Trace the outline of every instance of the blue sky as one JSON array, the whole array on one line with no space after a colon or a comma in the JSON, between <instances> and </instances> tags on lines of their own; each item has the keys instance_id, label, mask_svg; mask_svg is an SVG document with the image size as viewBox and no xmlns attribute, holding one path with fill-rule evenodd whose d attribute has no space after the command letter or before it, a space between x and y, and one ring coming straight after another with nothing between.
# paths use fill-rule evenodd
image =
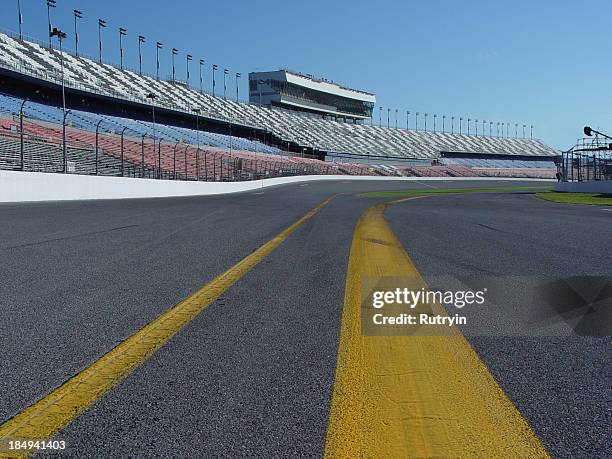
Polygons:
<instances>
[{"instance_id":1,"label":"blue sky","mask_svg":"<svg viewBox=\"0 0 612 459\"><path fill-rule=\"evenodd\" d=\"M195 85L196 60L205 59L209 78L211 63L244 74L240 93L246 96L246 73L285 67L320 76L377 94L378 105L400 110L399 124L405 126L405 110L424 112L435 114L509 123L535 125L534 134L556 148L566 149L572 146L586 123L607 131L612 125L610 109L611 72L609 60L612 1L589 2L588 7L577 1L480 1L442 0L414 1L311 0L307 2L283 1L227 1L106 0L102 2L70 0L57 0L57 7L52 11L53 23L69 33L67 41L73 48L73 8L81 10L85 17L79 22L81 52L97 57L97 18L105 19L109 26L104 31L104 58L119 62L118 27L127 28L125 59L129 66L137 68L137 35L148 37L144 53L144 69L153 74L155 70L155 40L164 43L162 75L171 74L170 48L178 48L177 73L184 79L186 53L193 54L192 81ZM21 0L25 35L46 41L47 16L45 0ZM17 31L17 0L3 0L3 13L0 17L0 28ZM411 114L410 127L415 125Z\"/></svg>"}]
</instances>

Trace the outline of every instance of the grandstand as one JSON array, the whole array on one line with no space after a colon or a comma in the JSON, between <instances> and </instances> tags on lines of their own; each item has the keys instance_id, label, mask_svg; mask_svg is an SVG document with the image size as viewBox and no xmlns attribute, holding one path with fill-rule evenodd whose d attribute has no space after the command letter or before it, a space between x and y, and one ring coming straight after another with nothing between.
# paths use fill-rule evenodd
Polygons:
<instances>
[{"instance_id":1,"label":"grandstand","mask_svg":"<svg viewBox=\"0 0 612 459\"><path fill-rule=\"evenodd\" d=\"M0 91L6 95L0 101L0 105L5 117L14 121L20 110L20 102L8 96L26 97L30 99L25 108L28 117L56 125L61 124L61 114L49 105L57 105L60 85L65 83L67 106L72 110L68 120L74 128L91 131L100 120L102 132L114 136L123 129L137 140L147 133L150 140L159 137L158 149L166 150L172 142L184 143L199 152L201 146L220 155L226 154L233 165L239 152L289 158L320 171L344 170L376 175L408 175L549 177L554 176L555 167L552 160L556 152L540 140L457 134L401 129L370 125L360 122L341 122L317 113L306 113L275 106L227 100L172 80L167 81L148 75L66 52L60 52L34 40L21 40L8 33L0 33L0 73L3 77ZM142 174L161 174L163 161L158 158L156 166L141 157L140 161L133 159L132 163L140 167ZM150 94L155 94L154 105L158 123L153 124ZM16 132L15 124L5 123L3 133ZM85 142L86 151L100 152L90 140ZM116 158L119 152L107 147L103 153ZM226 173L234 180L236 168L228 166ZM305 156L309 155L327 161L309 162ZM184 175L199 178L202 174L193 171ZM57 142L58 138L51 135L46 138ZM338 166L338 162L355 164ZM146 137L142 149L147 150ZM121 168L112 167L116 174ZM221 179L218 173L211 176Z\"/></svg>"}]
</instances>

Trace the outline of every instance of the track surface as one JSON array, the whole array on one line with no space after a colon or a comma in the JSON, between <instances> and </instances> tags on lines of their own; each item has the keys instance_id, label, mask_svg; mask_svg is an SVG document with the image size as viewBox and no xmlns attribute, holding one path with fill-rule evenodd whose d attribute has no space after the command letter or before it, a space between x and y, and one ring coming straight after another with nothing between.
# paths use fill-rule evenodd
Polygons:
<instances>
[{"instance_id":1,"label":"track surface","mask_svg":"<svg viewBox=\"0 0 612 459\"><path fill-rule=\"evenodd\" d=\"M356 196L361 191L399 188L399 183L341 181L303 184L234 195L214 197L12 205L0 205L0 291L0 348L4 353L0 371L0 423L21 411L224 270L230 267L332 194L340 193L335 199L120 384L57 435L69 445L63 456L82 457L171 456L175 457L264 456L321 456L323 449L334 374L348 254L356 219L377 200ZM449 274L468 276L509 275L562 277L579 274L612 275L611 214L596 207L569 206L540 201L529 193L436 196L388 208L387 220L424 277L432 283ZM552 454L561 457L603 457L612 447L608 431L611 421L609 338L577 336L569 325L557 324L551 337L468 336L471 343ZM435 187L476 187L484 182L426 182ZM486 182L486 186L536 185L532 182ZM401 184L401 188L424 188L417 182Z\"/></svg>"}]
</instances>

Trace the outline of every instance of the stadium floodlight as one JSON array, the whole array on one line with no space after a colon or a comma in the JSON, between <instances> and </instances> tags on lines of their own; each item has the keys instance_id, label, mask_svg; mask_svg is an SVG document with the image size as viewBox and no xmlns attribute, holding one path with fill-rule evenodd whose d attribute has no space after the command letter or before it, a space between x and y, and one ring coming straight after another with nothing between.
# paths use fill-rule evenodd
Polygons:
<instances>
[{"instance_id":1,"label":"stadium floodlight","mask_svg":"<svg viewBox=\"0 0 612 459\"><path fill-rule=\"evenodd\" d=\"M532 124L530 127L530 138L533 139L533 130L534 126Z\"/></svg>"},{"instance_id":2,"label":"stadium floodlight","mask_svg":"<svg viewBox=\"0 0 612 459\"><path fill-rule=\"evenodd\" d=\"M159 42L156 42L156 77L159 82L159 73L160 67L159 54L159 50L163 48L163 44Z\"/></svg>"},{"instance_id":3,"label":"stadium floodlight","mask_svg":"<svg viewBox=\"0 0 612 459\"><path fill-rule=\"evenodd\" d=\"M526 126L524 123L522 126L522 138L525 139L525 130Z\"/></svg>"},{"instance_id":4,"label":"stadium floodlight","mask_svg":"<svg viewBox=\"0 0 612 459\"><path fill-rule=\"evenodd\" d=\"M120 54L120 68L123 69L123 45L122 47L123 38L127 33L127 29L119 27L119 34Z\"/></svg>"},{"instance_id":5,"label":"stadium floodlight","mask_svg":"<svg viewBox=\"0 0 612 459\"><path fill-rule=\"evenodd\" d=\"M186 72L187 82L187 86L189 86L190 74L189 68L189 64L192 59L192 55L188 54L186 56Z\"/></svg>"},{"instance_id":6,"label":"stadium floodlight","mask_svg":"<svg viewBox=\"0 0 612 459\"><path fill-rule=\"evenodd\" d=\"M66 118L69 112L66 108L64 70L63 47L62 45L63 41L67 36L64 32L57 28L53 28L50 34L50 40L53 36L58 38L60 52L61 74L62 102L63 117L62 136L63 162L63 172L67 174L67 157L66 134Z\"/></svg>"},{"instance_id":7,"label":"stadium floodlight","mask_svg":"<svg viewBox=\"0 0 612 459\"><path fill-rule=\"evenodd\" d=\"M460 122L459 127L460 132L458 133L462 134L462 123L463 119L461 116L459 119Z\"/></svg>"},{"instance_id":8,"label":"stadium floodlight","mask_svg":"<svg viewBox=\"0 0 612 459\"><path fill-rule=\"evenodd\" d=\"M215 96L215 89L216 85L215 76L215 72L218 68L219 67L215 64L213 64L212 67L212 94L214 98Z\"/></svg>"},{"instance_id":9,"label":"stadium floodlight","mask_svg":"<svg viewBox=\"0 0 612 459\"><path fill-rule=\"evenodd\" d=\"M78 37L77 20L83 18L82 13L81 11L75 9L73 10L74 18L74 23L75 43L75 53L78 58Z\"/></svg>"},{"instance_id":10,"label":"stadium floodlight","mask_svg":"<svg viewBox=\"0 0 612 459\"><path fill-rule=\"evenodd\" d=\"M174 83L175 79L175 56L178 55L178 49L174 48L173 47L171 51L172 61L172 80Z\"/></svg>"},{"instance_id":11,"label":"stadium floodlight","mask_svg":"<svg viewBox=\"0 0 612 459\"><path fill-rule=\"evenodd\" d=\"M433 114L433 131L435 134L436 130L436 124L437 114Z\"/></svg>"},{"instance_id":12,"label":"stadium floodlight","mask_svg":"<svg viewBox=\"0 0 612 459\"><path fill-rule=\"evenodd\" d=\"M223 74L223 99L226 100L226 88L227 90L226 83L226 76L228 75L229 71L228 69L224 69Z\"/></svg>"},{"instance_id":13,"label":"stadium floodlight","mask_svg":"<svg viewBox=\"0 0 612 459\"><path fill-rule=\"evenodd\" d=\"M48 19L49 44L50 49L52 46L52 29L50 12L51 8L55 8L56 6L56 0L47 0L46 3L47 7Z\"/></svg>"},{"instance_id":14,"label":"stadium floodlight","mask_svg":"<svg viewBox=\"0 0 612 459\"><path fill-rule=\"evenodd\" d=\"M409 130L409 118L410 112L408 109L406 112L406 130Z\"/></svg>"},{"instance_id":15,"label":"stadium floodlight","mask_svg":"<svg viewBox=\"0 0 612 459\"><path fill-rule=\"evenodd\" d=\"M241 77L241 73L237 72L235 76L236 78L236 102L239 102L239 80Z\"/></svg>"},{"instance_id":16,"label":"stadium floodlight","mask_svg":"<svg viewBox=\"0 0 612 459\"><path fill-rule=\"evenodd\" d=\"M467 134L469 137L470 133L470 126L471 118L468 118L467 121L468 122L467 127Z\"/></svg>"},{"instance_id":17,"label":"stadium floodlight","mask_svg":"<svg viewBox=\"0 0 612 459\"><path fill-rule=\"evenodd\" d=\"M141 46L144 42L145 44L146 39L144 36L140 35L138 37L138 41L139 61L139 74L142 75L142 53Z\"/></svg>"},{"instance_id":18,"label":"stadium floodlight","mask_svg":"<svg viewBox=\"0 0 612 459\"><path fill-rule=\"evenodd\" d=\"M202 59L199 59L199 73L200 91L202 94L203 90L203 82L202 69L205 63L206 62Z\"/></svg>"},{"instance_id":19,"label":"stadium floodlight","mask_svg":"<svg viewBox=\"0 0 612 459\"><path fill-rule=\"evenodd\" d=\"M99 45L99 62L102 63L102 41L101 30L102 28L106 28L107 24L105 20L99 19L98 21L98 25Z\"/></svg>"},{"instance_id":20,"label":"stadium floodlight","mask_svg":"<svg viewBox=\"0 0 612 459\"><path fill-rule=\"evenodd\" d=\"M443 124L442 129L442 133L445 133L445 123L446 115L442 115Z\"/></svg>"},{"instance_id":21,"label":"stadium floodlight","mask_svg":"<svg viewBox=\"0 0 612 459\"><path fill-rule=\"evenodd\" d=\"M52 48L52 42L51 37L52 30L51 15L50 10L51 12L51 8L56 8L56 0L47 0L46 2L47 8L49 39L49 47Z\"/></svg>"},{"instance_id":22,"label":"stadium floodlight","mask_svg":"<svg viewBox=\"0 0 612 459\"><path fill-rule=\"evenodd\" d=\"M593 135L593 134L604 137L604 138L612 140L612 137L609 136L599 131L595 130L588 126L585 126L583 129L584 134L589 137ZM530 127L533 128L533 126Z\"/></svg>"},{"instance_id":23,"label":"stadium floodlight","mask_svg":"<svg viewBox=\"0 0 612 459\"><path fill-rule=\"evenodd\" d=\"M23 38L22 33L22 17L20 0L17 0L18 12L18 22L19 38L21 39Z\"/></svg>"}]
</instances>

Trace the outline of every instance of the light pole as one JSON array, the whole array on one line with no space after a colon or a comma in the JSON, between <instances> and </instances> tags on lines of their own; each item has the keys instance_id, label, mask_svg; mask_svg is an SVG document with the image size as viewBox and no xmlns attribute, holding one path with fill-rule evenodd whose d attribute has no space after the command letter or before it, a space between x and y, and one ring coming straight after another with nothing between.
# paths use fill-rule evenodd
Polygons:
<instances>
[{"instance_id":1,"label":"light pole","mask_svg":"<svg viewBox=\"0 0 612 459\"><path fill-rule=\"evenodd\" d=\"M156 42L156 77L159 82L159 72L160 68L159 55L159 50L163 48L163 44L159 42Z\"/></svg>"},{"instance_id":2,"label":"light pole","mask_svg":"<svg viewBox=\"0 0 612 459\"><path fill-rule=\"evenodd\" d=\"M419 114L418 110L415 114L415 130L418 131L418 120Z\"/></svg>"},{"instance_id":3,"label":"light pole","mask_svg":"<svg viewBox=\"0 0 612 459\"><path fill-rule=\"evenodd\" d=\"M489 136L492 137L492 127L493 123L491 120L489 123Z\"/></svg>"},{"instance_id":4,"label":"light pole","mask_svg":"<svg viewBox=\"0 0 612 459\"><path fill-rule=\"evenodd\" d=\"M223 76L223 99L226 100L226 76L228 75L229 71L228 69L224 69Z\"/></svg>"},{"instance_id":5,"label":"light pole","mask_svg":"<svg viewBox=\"0 0 612 459\"><path fill-rule=\"evenodd\" d=\"M74 23L75 43L75 53L78 58L78 43L79 39L77 25L77 20L82 18L82 12L78 10L74 9L73 11L74 17Z\"/></svg>"},{"instance_id":6,"label":"light pole","mask_svg":"<svg viewBox=\"0 0 612 459\"><path fill-rule=\"evenodd\" d=\"M383 107L379 107L379 127L382 127L382 113Z\"/></svg>"},{"instance_id":7,"label":"light pole","mask_svg":"<svg viewBox=\"0 0 612 459\"><path fill-rule=\"evenodd\" d=\"M191 110L196 114L196 134L197 140L196 161L196 170L197 180L199 181L200 174L199 165L199 152L200 148L199 131L199 118L201 110L199 108L195 108Z\"/></svg>"},{"instance_id":8,"label":"light pole","mask_svg":"<svg viewBox=\"0 0 612 459\"><path fill-rule=\"evenodd\" d=\"M389 108L387 108L387 128L391 127L390 126L390 113L391 109Z\"/></svg>"},{"instance_id":9,"label":"light pole","mask_svg":"<svg viewBox=\"0 0 612 459\"><path fill-rule=\"evenodd\" d=\"M147 94L146 98L151 100L152 111L153 131L152 137L153 143L153 151L155 154L155 132L156 128L155 115L155 100L157 97L154 93L150 92L151 93ZM143 163L143 173L144 171L144 161Z\"/></svg>"},{"instance_id":10,"label":"light pole","mask_svg":"<svg viewBox=\"0 0 612 459\"><path fill-rule=\"evenodd\" d=\"M451 116L451 134L454 134L454 122L455 116Z\"/></svg>"},{"instance_id":11,"label":"light pole","mask_svg":"<svg viewBox=\"0 0 612 459\"><path fill-rule=\"evenodd\" d=\"M30 100L26 97L21 104L20 109L20 162L21 168L20 166L21 171L25 171L24 156L24 142L23 121L24 115L23 113L25 104Z\"/></svg>"},{"instance_id":12,"label":"light pole","mask_svg":"<svg viewBox=\"0 0 612 459\"><path fill-rule=\"evenodd\" d=\"M482 136L485 136L485 129L486 121L484 120L482 120Z\"/></svg>"},{"instance_id":13,"label":"light pole","mask_svg":"<svg viewBox=\"0 0 612 459\"><path fill-rule=\"evenodd\" d=\"M129 128L126 125L122 130L120 135L121 141L121 149L120 153L121 165L121 175L123 178L124 174L124 135L125 131Z\"/></svg>"},{"instance_id":14,"label":"light pole","mask_svg":"<svg viewBox=\"0 0 612 459\"><path fill-rule=\"evenodd\" d=\"M506 124L506 136L507 138L511 137L509 135L509 130L510 124L508 121Z\"/></svg>"},{"instance_id":15,"label":"light pole","mask_svg":"<svg viewBox=\"0 0 612 459\"><path fill-rule=\"evenodd\" d=\"M518 138L518 123L515 123L515 138Z\"/></svg>"},{"instance_id":16,"label":"light pole","mask_svg":"<svg viewBox=\"0 0 612 459\"><path fill-rule=\"evenodd\" d=\"M196 115L196 128L197 144L198 150L200 146L199 133L199 118L201 111L201 109L199 108L193 108L192 110Z\"/></svg>"},{"instance_id":17,"label":"light pole","mask_svg":"<svg viewBox=\"0 0 612 459\"><path fill-rule=\"evenodd\" d=\"M522 132L523 136L522 134L523 139L525 139L525 132L526 126L524 123L522 126Z\"/></svg>"},{"instance_id":18,"label":"light pole","mask_svg":"<svg viewBox=\"0 0 612 459\"><path fill-rule=\"evenodd\" d=\"M460 124L459 125L460 130L460 134L462 134L462 123L463 119L461 116L459 119Z\"/></svg>"},{"instance_id":19,"label":"light pole","mask_svg":"<svg viewBox=\"0 0 612 459\"><path fill-rule=\"evenodd\" d=\"M18 12L18 20L19 34L19 38L22 39L22 16L21 11L20 0L17 0Z\"/></svg>"},{"instance_id":20,"label":"light pole","mask_svg":"<svg viewBox=\"0 0 612 459\"><path fill-rule=\"evenodd\" d=\"M56 0L47 0L46 3L47 7L48 19L48 23L49 43L49 47L52 48L52 32L51 19L50 12L51 8L55 8L56 6Z\"/></svg>"},{"instance_id":21,"label":"light pole","mask_svg":"<svg viewBox=\"0 0 612 459\"><path fill-rule=\"evenodd\" d=\"M122 45L123 41L123 37L127 35L127 30L124 28L119 28L119 34L120 54L120 67L123 71L123 47Z\"/></svg>"},{"instance_id":22,"label":"light pole","mask_svg":"<svg viewBox=\"0 0 612 459\"><path fill-rule=\"evenodd\" d=\"M428 113L424 113L424 130L427 131L427 121Z\"/></svg>"},{"instance_id":23,"label":"light pole","mask_svg":"<svg viewBox=\"0 0 612 459\"><path fill-rule=\"evenodd\" d=\"M467 133L468 137L470 134L470 126L471 118L468 118Z\"/></svg>"},{"instance_id":24,"label":"light pole","mask_svg":"<svg viewBox=\"0 0 612 459\"><path fill-rule=\"evenodd\" d=\"M215 72L218 68L219 67L215 64L213 64L212 67L212 94L214 98L215 96L215 88L216 84L215 77Z\"/></svg>"},{"instance_id":25,"label":"light pole","mask_svg":"<svg viewBox=\"0 0 612 459\"><path fill-rule=\"evenodd\" d=\"M171 51L172 59L172 81L175 82L175 57L178 53L178 49L174 48L173 47Z\"/></svg>"},{"instance_id":26,"label":"light pole","mask_svg":"<svg viewBox=\"0 0 612 459\"><path fill-rule=\"evenodd\" d=\"M99 170L98 172L99 154L99 129L100 125L104 119L100 117L100 119L96 125L95 136L95 174L97 177Z\"/></svg>"},{"instance_id":27,"label":"light pole","mask_svg":"<svg viewBox=\"0 0 612 459\"><path fill-rule=\"evenodd\" d=\"M141 145L141 178L144 178L145 174L145 160L144 145L144 141L147 135L147 133L142 134Z\"/></svg>"},{"instance_id":28,"label":"light pole","mask_svg":"<svg viewBox=\"0 0 612 459\"><path fill-rule=\"evenodd\" d=\"M445 133L445 121L446 115L442 115L443 124L442 129L442 133Z\"/></svg>"},{"instance_id":29,"label":"light pole","mask_svg":"<svg viewBox=\"0 0 612 459\"><path fill-rule=\"evenodd\" d=\"M262 105L262 99L261 86L266 83L265 82L264 80L258 80L257 85L258 92L259 98L259 107L263 106ZM265 139L265 132L264 134L264 141Z\"/></svg>"},{"instance_id":30,"label":"light pole","mask_svg":"<svg viewBox=\"0 0 612 459\"><path fill-rule=\"evenodd\" d=\"M532 125L530 125L530 138L533 139L533 130L534 126Z\"/></svg>"},{"instance_id":31,"label":"light pole","mask_svg":"<svg viewBox=\"0 0 612 459\"><path fill-rule=\"evenodd\" d=\"M142 75L142 58L141 45L146 42L144 41L146 40L144 36L140 35L138 37L138 41L139 61L139 74Z\"/></svg>"},{"instance_id":32,"label":"light pole","mask_svg":"<svg viewBox=\"0 0 612 459\"><path fill-rule=\"evenodd\" d=\"M433 114L433 131L435 134L436 130L436 124L437 114Z\"/></svg>"},{"instance_id":33,"label":"light pole","mask_svg":"<svg viewBox=\"0 0 612 459\"><path fill-rule=\"evenodd\" d=\"M205 62L203 59L199 59L199 75L200 91L202 94L203 90L203 83L202 68Z\"/></svg>"},{"instance_id":34,"label":"light pole","mask_svg":"<svg viewBox=\"0 0 612 459\"><path fill-rule=\"evenodd\" d=\"M407 110L406 113L406 129L408 132L409 128L409 119L410 111Z\"/></svg>"},{"instance_id":35,"label":"light pole","mask_svg":"<svg viewBox=\"0 0 612 459\"><path fill-rule=\"evenodd\" d=\"M478 124L479 120L477 119L474 120L475 124L475 135L477 138L478 134Z\"/></svg>"},{"instance_id":36,"label":"light pole","mask_svg":"<svg viewBox=\"0 0 612 459\"><path fill-rule=\"evenodd\" d=\"M395 129L398 129L398 109L395 109Z\"/></svg>"},{"instance_id":37,"label":"light pole","mask_svg":"<svg viewBox=\"0 0 612 459\"><path fill-rule=\"evenodd\" d=\"M62 31L54 27L50 34L50 39L55 36L58 38L60 51L61 73L62 98L63 120L62 126L63 148L63 153L64 173L67 173L67 157L66 134L66 116L69 114L66 110L65 87L64 80L63 46L63 40L67 35Z\"/></svg>"},{"instance_id":38,"label":"light pole","mask_svg":"<svg viewBox=\"0 0 612 459\"><path fill-rule=\"evenodd\" d=\"M106 27L106 21L99 19L98 22L99 48L99 59L100 65L102 62L102 42L101 29Z\"/></svg>"},{"instance_id":39,"label":"light pole","mask_svg":"<svg viewBox=\"0 0 612 459\"><path fill-rule=\"evenodd\" d=\"M499 124L501 123L497 122L496 125L496 137L499 138Z\"/></svg>"},{"instance_id":40,"label":"light pole","mask_svg":"<svg viewBox=\"0 0 612 459\"><path fill-rule=\"evenodd\" d=\"M239 80L241 76L241 73L236 73L236 102L239 102Z\"/></svg>"},{"instance_id":41,"label":"light pole","mask_svg":"<svg viewBox=\"0 0 612 459\"><path fill-rule=\"evenodd\" d=\"M187 81L187 85L189 88L190 73L189 68L189 64L191 60L192 62L192 55L188 54L186 56L186 69Z\"/></svg>"}]
</instances>

